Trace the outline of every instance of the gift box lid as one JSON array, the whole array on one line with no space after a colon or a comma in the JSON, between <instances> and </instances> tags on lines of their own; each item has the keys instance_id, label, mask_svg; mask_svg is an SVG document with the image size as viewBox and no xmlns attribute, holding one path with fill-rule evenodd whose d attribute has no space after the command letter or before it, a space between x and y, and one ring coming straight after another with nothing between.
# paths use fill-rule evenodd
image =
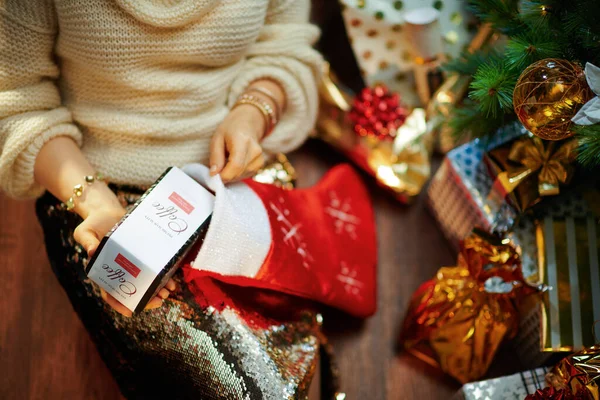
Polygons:
<instances>
[{"instance_id":1,"label":"gift box lid","mask_svg":"<svg viewBox=\"0 0 600 400\"><path fill-rule=\"evenodd\" d=\"M454 149L447 154L446 161L453 170L458 180L467 192L468 196L481 212L482 216L494 231L504 232L513 225L518 213L508 204L504 204L497 210L490 209L487 199L493 184L493 179L483 161L484 153L528 133L526 129L519 123L511 123L501 128L494 134L484 138L478 138Z\"/></svg>"}]
</instances>

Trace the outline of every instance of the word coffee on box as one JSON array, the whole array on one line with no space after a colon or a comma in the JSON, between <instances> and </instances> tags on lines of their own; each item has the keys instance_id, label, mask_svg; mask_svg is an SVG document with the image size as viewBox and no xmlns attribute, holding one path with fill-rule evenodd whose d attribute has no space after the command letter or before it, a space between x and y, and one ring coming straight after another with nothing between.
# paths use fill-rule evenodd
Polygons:
<instances>
[{"instance_id":1,"label":"word coffee on box","mask_svg":"<svg viewBox=\"0 0 600 400\"><path fill-rule=\"evenodd\" d=\"M131 210L102 240L98 249L89 263L87 269L87 276L134 313L143 309L146 305L168 281L192 246L207 229L214 206L214 195L178 168L170 167L136 203Z\"/></svg>"}]
</instances>

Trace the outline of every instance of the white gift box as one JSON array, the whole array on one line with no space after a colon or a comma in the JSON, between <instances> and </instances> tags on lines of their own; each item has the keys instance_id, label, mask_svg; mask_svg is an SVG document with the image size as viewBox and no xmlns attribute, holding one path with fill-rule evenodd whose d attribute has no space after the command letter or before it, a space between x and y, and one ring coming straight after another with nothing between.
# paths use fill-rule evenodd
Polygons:
<instances>
[{"instance_id":1,"label":"white gift box","mask_svg":"<svg viewBox=\"0 0 600 400\"><path fill-rule=\"evenodd\" d=\"M519 400L524 399L527 395L535 393L536 390L544 388L548 386L545 382L545 375L550 371L546 368L538 368L538 369L526 371L508 376L465 384L460 390L451 400Z\"/></svg>"},{"instance_id":2,"label":"white gift box","mask_svg":"<svg viewBox=\"0 0 600 400\"><path fill-rule=\"evenodd\" d=\"M194 243L208 226L214 205L214 195L178 168L172 166L164 173L123 218L102 240L99 247L87 267L87 276L134 313L143 309L146 305L168 281Z\"/></svg>"}]
</instances>

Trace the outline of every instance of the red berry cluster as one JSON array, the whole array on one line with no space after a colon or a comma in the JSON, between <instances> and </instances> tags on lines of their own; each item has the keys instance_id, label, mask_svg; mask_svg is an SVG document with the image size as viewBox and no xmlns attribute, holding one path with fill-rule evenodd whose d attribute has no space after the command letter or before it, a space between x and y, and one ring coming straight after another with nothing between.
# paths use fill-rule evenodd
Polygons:
<instances>
[{"instance_id":1,"label":"red berry cluster","mask_svg":"<svg viewBox=\"0 0 600 400\"><path fill-rule=\"evenodd\" d=\"M354 124L353 128L357 135L375 137L379 139L394 138L397 130L404 122L408 113L407 109L400 103L400 96L396 93L390 93L385 86L379 85L372 88L365 88L354 99L352 108L349 114L349 118Z\"/></svg>"}]
</instances>

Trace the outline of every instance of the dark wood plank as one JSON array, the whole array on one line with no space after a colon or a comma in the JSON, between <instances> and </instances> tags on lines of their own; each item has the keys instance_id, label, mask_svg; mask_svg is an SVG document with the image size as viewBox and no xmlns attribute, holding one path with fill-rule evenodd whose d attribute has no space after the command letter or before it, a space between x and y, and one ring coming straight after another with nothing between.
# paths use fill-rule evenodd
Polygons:
<instances>
[{"instance_id":1,"label":"dark wood plank","mask_svg":"<svg viewBox=\"0 0 600 400\"><path fill-rule=\"evenodd\" d=\"M399 353L397 347L397 338L411 295L423 281L431 278L440 266L454 264L455 257L424 205L424 196L420 196L412 206L402 206L389 195L376 185L369 183L368 187L375 207L378 238L379 261L378 270L378 310L376 315L366 321L359 321L330 310L324 314L326 332L332 341L341 373L342 389L348 395L348 399L447 399L460 387L438 371L407 355ZM325 170L345 160L322 143L310 142L300 151L292 154L290 158L298 171L300 186L307 186L315 183ZM365 176L365 182L371 182L370 177Z\"/></svg>"},{"instance_id":2,"label":"dark wood plank","mask_svg":"<svg viewBox=\"0 0 600 400\"><path fill-rule=\"evenodd\" d=\"M0 270L3 274L0 284L0 314L2 318L0 325L0 399L75 399L114 400L120 397L118 388L104 364L52 272L46 257L41 230L36 219L33 201L18 202L0 195Z\"/></svg>"},{"instance_id":3,"label":"dark wood plank","mask_svg":"<svg viewBox=\"0 0 600 400\"><path fill-rule=\"evenodd\" d=\"M115 399L119 398L118 389L52 273L48 264L42 242L42 234L35 217L32 202L16 202L0 195L0 269L3 275L0 281L0 314L2 318L0 325L0 398L37 399ZM350 399L447 399L458 386L436 371L411 357L397 353L396 338L412 292L425 280L430 278L441 265L451 264L455 259L420 200L410 207L401 206L379 188L369 185L376 211L379 240L379 308L377 314L366 321L360 321L331 310L324 311L326 329L334 347L341 373L342 389ZM290 157L298 170L300 186L308 186L316 182L326 170L343 159L323 145L312 142Z\"/></svg>"}]
</instances>

